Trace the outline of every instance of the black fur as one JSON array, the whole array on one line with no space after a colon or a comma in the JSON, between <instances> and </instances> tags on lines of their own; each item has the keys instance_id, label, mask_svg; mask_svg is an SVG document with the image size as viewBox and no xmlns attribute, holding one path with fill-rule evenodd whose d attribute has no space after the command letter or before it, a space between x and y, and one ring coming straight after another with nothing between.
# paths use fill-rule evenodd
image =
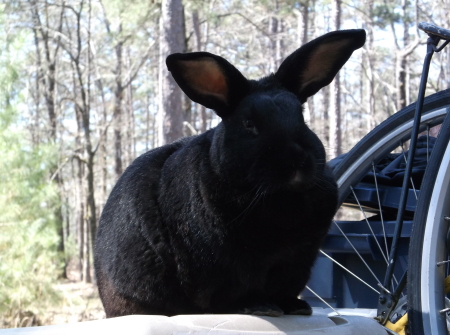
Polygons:
<instances>
[{"instance_id":1,"label":"black fur","mask_svg":"<svg viewBox=\"0 0 450 335\"><path fill-rule=\"evenodd\" d=\"M168 67L181 88L195 101L214 108L223 120L218 126L201 135L184 139L148 152L136 159L126 170L115 186L101 216L95 247L95 266L100 295L108 317L132 314L248 313L262 315L311 314L310 305L296 298L306 284L320 245L329 228L337 203L337 189L332 175L325 163L325 151L320 141L303 120L301 102L317 91L318 85L327 85L354 50L364 45L365 33L361 30L332 32L300 48L283 63L277 73L257 81L246 80L235 67L222 58L206 53L176 54L168 57ZM316 69L317 75L311 74L309 69Z\"/></svg>"}]
</instances>

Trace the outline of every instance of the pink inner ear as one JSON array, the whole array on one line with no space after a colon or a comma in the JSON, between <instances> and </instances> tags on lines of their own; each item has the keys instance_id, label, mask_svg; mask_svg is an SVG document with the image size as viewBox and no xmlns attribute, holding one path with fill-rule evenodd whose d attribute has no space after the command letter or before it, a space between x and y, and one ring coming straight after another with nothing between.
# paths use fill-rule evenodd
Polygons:
<instances>
[{"instance_id":1,"label":"pink inner ear","mask_svg":"<svg viewBox=\"0 0 450 335\"><path fill-rule=\"evenodd\" d=\"M220 68L214 60L207 58L200 58L202 59L187 61L183 62L183 69L185 74L185 78L192 88L200 94L213 96L225 102L227 101L228 89L226 79Z\"/></svg>"},{"instance_id":2,"label":"pink inner ear","mask_svg":"<svg viewBox=\"0 0 450 335\"><path fill-rule=\"evenodd\" d=\"M318 47L312 54L307 64L306 69L303 73L301 77L302 81L302 86L300 87L300 91L307 86L313 82L316 82L322 80L329 75L330 70L335 66L335 59L333 56L339 53L341 49L345 48L350 41L345 40L343 41L336 41L325 44Z\"/></svg>"}]
</instances>

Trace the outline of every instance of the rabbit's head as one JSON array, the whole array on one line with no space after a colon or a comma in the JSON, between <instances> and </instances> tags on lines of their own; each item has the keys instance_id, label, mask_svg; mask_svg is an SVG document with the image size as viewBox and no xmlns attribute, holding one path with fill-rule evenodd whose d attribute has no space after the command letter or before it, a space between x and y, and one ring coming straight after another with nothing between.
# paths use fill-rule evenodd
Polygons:
<instances>
[{"instance_id":1,"label":"rabbit's head","mask_svg":"<svg viewBox=\"0 0 450 335\"><path fill-rule=\"evenodd\" d=\"M354 51L365 43L365 30L348 30L328 33L302 46L284 60L276 73L257 81L246 79L236 68L223 58L206 52L169 55L166 62L169 70L178 84L190 99L214 110L223 119L215 130L210 153L210 160L213 168L219 175L244 187L261 188L265 190L292 189L300 190L309 188L319 181L325 165L325 151L321 142L305 123L302 114L302 104L324 86L329 84Z\"/></svg>"}]
</instances>

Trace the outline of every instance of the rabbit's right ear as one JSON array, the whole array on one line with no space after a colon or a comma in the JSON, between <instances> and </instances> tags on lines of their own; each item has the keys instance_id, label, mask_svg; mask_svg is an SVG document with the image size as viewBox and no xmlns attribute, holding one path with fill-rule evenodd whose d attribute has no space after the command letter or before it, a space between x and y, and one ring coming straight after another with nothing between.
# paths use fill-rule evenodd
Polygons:
<instances>
[{"instance_id":1,"label":"rabbit's right ear","mask_svg":"<svg viewBox=\"0 0 450 335\"><path fill-rule=\"evenodd\" d=\"M177 53L168 56L166 62L168 69L177 83L180 87L190 99L208 108L215 110L217 114L221 117L227 116L231 111L248 92L250 87L248 80L232 65L223 58L206 52L195 52L183 54Z\"/></svg>"}]
</instances>

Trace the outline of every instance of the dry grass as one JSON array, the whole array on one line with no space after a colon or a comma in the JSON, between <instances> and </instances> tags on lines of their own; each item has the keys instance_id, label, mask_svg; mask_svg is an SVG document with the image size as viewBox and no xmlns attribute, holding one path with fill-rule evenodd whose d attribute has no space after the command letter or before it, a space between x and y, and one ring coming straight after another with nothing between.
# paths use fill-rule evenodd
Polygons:
<instances>
[{"instance_id":1,"label":"dry grass","mask_svg":"<svg viewBox=\"0 0 450 335\"><path fill-rule=\"evenodd\" d=\"M95 285L90 283L64 281L54 285L55 290L61 295L62 299L61 303L52 307L38 311L19 311L9 314L0 315L0 328L11 328L37 326L62 324L69 323L74 323L83 321L94 320L105 318L105 314Z\"/></svg>"}]
</instances>

